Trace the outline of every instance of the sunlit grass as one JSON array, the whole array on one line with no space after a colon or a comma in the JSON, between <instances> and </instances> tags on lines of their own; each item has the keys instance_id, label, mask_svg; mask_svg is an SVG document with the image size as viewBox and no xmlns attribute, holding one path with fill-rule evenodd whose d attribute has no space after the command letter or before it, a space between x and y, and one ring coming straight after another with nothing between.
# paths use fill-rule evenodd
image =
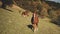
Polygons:
<instances>
[{"instance_id":1,"label":"sunlit grass","mask_svg":"<svg viewBox=\"0 0 60 34\"><path fill-rule=\"evenodd\" d=\"M29 28L28 27L27 25L30 25L31 23L30 19L31 21L31 12L30 15L27 17L20 16L22 15L16 10L12 9L13 11L14 12L7 11L9 10L1 9L0 10L0 34L60 34L60 27L59 27L56 25L48 21L50 20L46 18L47 19L43 19L39 18L39 22L38 26L39 30L35 33Z\"/></svg>"}]
</instances>

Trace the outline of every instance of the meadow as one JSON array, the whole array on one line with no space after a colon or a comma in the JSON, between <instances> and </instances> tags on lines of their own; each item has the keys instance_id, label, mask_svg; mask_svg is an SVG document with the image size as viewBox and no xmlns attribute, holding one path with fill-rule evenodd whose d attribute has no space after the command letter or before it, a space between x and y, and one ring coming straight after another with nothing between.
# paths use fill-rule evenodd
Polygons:
<instances>
[{"instance_id":1,"label":"meadow","mask_svg":"<svg viewBox=\"0 0 60 34\"><path fill-rule=\"evenodd\" d=\"M40 18L39 17L38 29L39 30L35 33L30 29L32 28L29 28L29 25L31 25L31 21L32 13L31 14L30 12L28 17L25 17L21 16L21 14L22 10L19 14L19 11L16 9L11 8L10 10L0 8L0 34L56 34L60 34L60 27L58 25L51 23L49 18L42 18L44 19ZM13 11L10 11L11 10Z\"/></svg>"}]
</instances>

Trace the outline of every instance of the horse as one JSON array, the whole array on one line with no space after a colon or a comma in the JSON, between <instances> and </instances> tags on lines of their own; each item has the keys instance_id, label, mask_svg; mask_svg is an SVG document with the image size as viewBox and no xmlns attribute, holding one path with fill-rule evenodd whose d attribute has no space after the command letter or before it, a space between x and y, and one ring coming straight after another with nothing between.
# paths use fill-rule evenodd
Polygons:
<instances>
[{"instance_id":1,"label":"horse","mask_svg":"<svg viewBox=\"0 0 60 34\"><path fill-rule=\"evenodd\" d=\"M21 13L23 14L20 14L24 16L24 17L29 16L28 14L28 10L25 11Z\"/></svg>"},{"instance_id":2,"label":"horse","mask_svg":"<svg viewBox=\"0 0 60 34\"><path fill-rule=\"evenodd\" d=\"M38 31L38 23L39 21L38 16L35 11L32 16L31 21L33 27L32 28L34 32L37 31Z\"/></svg>"}]
</instances>

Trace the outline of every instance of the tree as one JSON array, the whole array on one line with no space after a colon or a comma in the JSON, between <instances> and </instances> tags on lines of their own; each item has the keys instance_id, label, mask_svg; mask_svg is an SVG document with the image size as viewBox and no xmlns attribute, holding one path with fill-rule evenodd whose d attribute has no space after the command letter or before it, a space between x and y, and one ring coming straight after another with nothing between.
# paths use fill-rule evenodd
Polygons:
<instances>
[{"instance_id":1,"label":"tree","mask_svg":"<svg viewBox=\"0 0 60 34\"><path fill-rule=\"evenodd\" d=\"M8 6L12 6L12 4L14 4L13 0L1 0L3 4L2 7L2 8L6 8L7 4Z\"/></svg>"}]
</instances>

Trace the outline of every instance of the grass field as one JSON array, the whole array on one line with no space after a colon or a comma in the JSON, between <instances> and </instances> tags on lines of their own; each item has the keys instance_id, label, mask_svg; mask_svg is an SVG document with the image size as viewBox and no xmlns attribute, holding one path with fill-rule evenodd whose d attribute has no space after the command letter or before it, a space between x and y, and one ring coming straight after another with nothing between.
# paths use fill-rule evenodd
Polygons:
<instances>
[{"instance_id":1,"label":"grass field","mask_svg":"<svg viewBox=\"0 0 60 34\"><path fill-rule=\"evenodd\" d=\"M24 17L20 15L22 14L18 12L19 11L15 9L11 9L12 11L7 10L0 8L0 34L60 34L60 27L50 22L48 18L44 18L44 19L39 18L39 22L38 26L39 30L35 33L27 26L30 25L31 25L31 12L28 17Z\"/></svg>"}]
</instances>

